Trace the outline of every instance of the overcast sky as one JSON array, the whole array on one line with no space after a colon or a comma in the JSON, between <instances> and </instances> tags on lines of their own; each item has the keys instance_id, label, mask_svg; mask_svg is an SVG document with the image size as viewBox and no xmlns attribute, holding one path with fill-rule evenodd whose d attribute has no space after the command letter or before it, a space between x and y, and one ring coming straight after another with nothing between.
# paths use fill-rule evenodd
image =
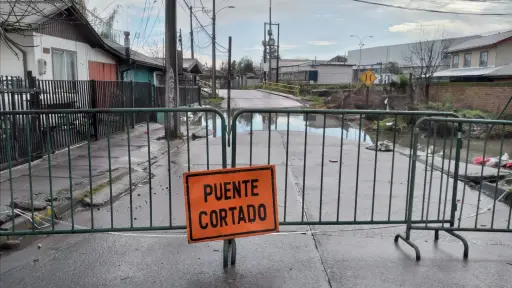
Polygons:
<instances>
[{"instance_id":1,"label":"overcast sky","mask_svg":"<svg viewBox=\"0 0 512 288\"><path fill-rule=\"evenodd\" d=\"M350 37L351 33L361 37L369 35L374 37L365 41L365 47L411 42L426 36L420 30L433 34L441 31L448 36L463 36L508 30L512 29L512 15L504 16L480 16L431 13L405 10L365 4L349 0L272 0L272 21L281 23L281 58L305 58L326 60L338 55L344 55L347 51L358 48L358 40ZM224 8L217 16L217 41L227 48L228 36L233 36L233 60L248 56L259 62L262 55L263 23L268 20L269 0L216 0L216 10L233 5L234 9ZM115 24L115 29L131 31L133 45L140 51L149 51L149 46L162 46L164 34L164 9L163 0L88 0L88 9L96 8L105 17L117 4L122 6ZM512 13L512 1L505 0L493 1L483 1L431 0L427 1L405 0L370 0L368 1L415 8L424 8L455 12L476 13ZM201 1L197 0L177 0L178 27L183 30L183 45L186 57L190 55L190 27L188 11L181 9L188 3L197 8L195 14L211 34L211 18L200 10ZM193 23L194 29L196 58L211 65L211 41L194 19ZM218 62L227 59L227 53L217 52ZM201 0L208 10L212 8L212 0Z\"/></svg>"}]
</instances>

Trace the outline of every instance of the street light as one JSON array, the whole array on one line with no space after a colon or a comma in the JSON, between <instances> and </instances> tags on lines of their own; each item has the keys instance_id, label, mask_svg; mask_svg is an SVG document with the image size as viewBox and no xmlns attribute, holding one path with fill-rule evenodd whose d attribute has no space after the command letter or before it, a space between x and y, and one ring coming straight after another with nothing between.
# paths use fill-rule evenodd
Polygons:
<instances>
[{"instance_id":1,"label":"street light","mask_svg":"<svg viewBox=\"0 0 512 288\"><path fill-rule=\"evenodd\" d=\"M214 90L215 92L216 90L216 34L215 30L216 26L216 13L220 12L225 9L228 8L235 8L235 6L226 6L222 8L217 12L215 9L215 0L213 0L213 5L212 9L213 13L212 18L212 95Z\"/></svg>"},{"instance_id":2,"label":"street light","mask_svg":"<svg viewBox=\"0 0 512 288\"><path fill-rule=\"evenodd\" d=\"M356 35L350 35L351 38L357 38L359 41L359 55L358 72L358 77L360 73L361 56L362 52L362 48L364 45L364 40L367 38L373 38L373 36L365 36L362 38Z\"/></svg>"}]
</instances>

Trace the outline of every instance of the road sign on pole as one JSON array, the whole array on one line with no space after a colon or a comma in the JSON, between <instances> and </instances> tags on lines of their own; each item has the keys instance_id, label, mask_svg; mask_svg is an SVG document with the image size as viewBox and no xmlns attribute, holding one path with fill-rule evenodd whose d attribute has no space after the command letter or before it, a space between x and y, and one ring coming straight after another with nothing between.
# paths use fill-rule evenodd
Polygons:
<instances>
[{"instance_id":1,"label":"road sign on pole","mask_svg":"<svg viewBox=\"0 0 512 288\"><path fill-rule=\"evenodd\" d=\"M275 165L258 166L200 171L183 173L188 242L192 243L228 239L273 233L279 231L279 223L278 216Z\"/></svg>"},{"instance_id":2,"label":"road sign on pole","mask_svg":"<svg viewBox=\"0 0 512 288\"><path fill-rule=\"evenodd\" d=\"M363 72L360 78L365 84L365 85L369 86L372 85L377 78L373 72L374 71L368 70L364 72Z\"/></svg>"}]
</instances>

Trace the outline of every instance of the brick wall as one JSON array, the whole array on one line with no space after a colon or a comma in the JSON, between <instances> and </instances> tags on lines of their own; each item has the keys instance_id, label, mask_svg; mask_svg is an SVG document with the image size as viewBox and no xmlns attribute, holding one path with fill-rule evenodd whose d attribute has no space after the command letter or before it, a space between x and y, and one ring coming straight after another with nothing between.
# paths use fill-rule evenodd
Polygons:
<instances>
[{"instance_id":1,"label":"brick wall","mask_svg":"<svg viewBox=\"0 0 512 288\"><path fill-rule=\"evenodd\" d=\"M459 83L436 85L431 86L430 91L430 102L445 102L449 97L454 108L462 109L467 108L482 110L490 112L500 112L508 101L512 94L512 82L506 83L502 82L497 84L485 83ZM507 109L506 113L512 114L512 103Z\"/></svg>"}]
</instances>

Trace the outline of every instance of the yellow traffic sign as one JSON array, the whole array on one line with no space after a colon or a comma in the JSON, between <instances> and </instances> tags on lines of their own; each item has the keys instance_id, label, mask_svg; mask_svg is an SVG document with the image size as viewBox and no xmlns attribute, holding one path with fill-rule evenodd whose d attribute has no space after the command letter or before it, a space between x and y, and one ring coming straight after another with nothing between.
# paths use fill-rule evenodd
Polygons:
<instances>
[{"instance_id":1,"label":"yellow traffic sign","mask_svg":"<svg viewBox=\"0 0 512 288\"><path fill-rule=\"evenodd\" d=\"M374 71L368 70L364 72L363 72L360 78L367 86L370 86L377 78L373 72Z\"/></svg>"}]
</instances>

